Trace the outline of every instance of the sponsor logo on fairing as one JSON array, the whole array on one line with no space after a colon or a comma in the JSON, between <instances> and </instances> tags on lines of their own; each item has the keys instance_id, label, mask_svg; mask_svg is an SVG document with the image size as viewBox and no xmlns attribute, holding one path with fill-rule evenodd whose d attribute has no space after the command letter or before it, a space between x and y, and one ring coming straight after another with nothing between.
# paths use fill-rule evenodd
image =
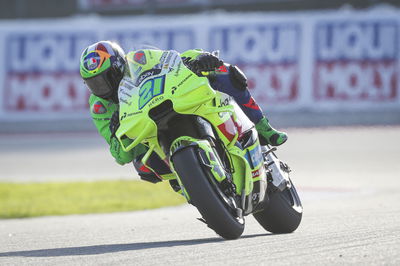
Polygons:
<instances>
[{"instance_id":1,"label":"sponsor logo on fairing","mask_svg":"<svg viewBox=\"0 0 400 266\"><path fill-rule=\"evenodd\" d=\"M146 59L145 53L143 51L139 51L135 53L134 56L134 61L135 61L140 64L145 65L147 60Z\"/></svg>"},{"instance_id":2,"label":"sponsor logo on fairing","mask_svg":"<svg viewBox=\"0 0 400 266\"><path fill-rule=\"evenodd\" d=\"M177 77L178 77L179 74L181 70L182 65L182 61L180 61L177 66L176 69L174 76Z\"/></svg>"},{"instance_id":3,"label":"sponsor logo on fairing","mask_svg":"<svg viewBox=\"0 0 400 266\"><path fill-rule=\"evenodd\" d=\"M147 78L158 74L162 72L161 71L160 69L152 69L145 71L142 73L140 75L137 79L137 82L136 80L135 85L136 87L140 85L141 82Z\"/></svg>"},{"instance_id":4,"label":"sponsor logo on fairing","mask_svg":"<svg viewBox=\"0 0 400 266\"><path fill-rule=\"evenodd\" d=\"M179 84L176 86L179 87L185 83L189 78L193 76L193 73L191 73L188 75L181 81L180 80Z\"/></svg>"},{"instance_id":5,"label":"sponsor logo on fairing","mask_svg":"<svg viewBox=\"0 0 400 266\"><path fill-rule=\"evenodd\" d=\"M220 102L218 106L216 107L221 107L228 106L230 103L230 97L226 97L228 98L218 100L220 101Z\"/></svg>"},{"instance_id":6,"label":"sponsor logo on fairing","mask_svg":"<svg viewBox=\"0 0 400 266\"><path fill-rule=\"evenodd\" d=\"M168 51L164 51L166 52L163 52L160 58L160 63L161 65L164 64L166 57L168 53Z\"/></svg>"},{"instance_id":7,"label":"sponsor logo on fairing","mask_svg":"<svg viewBox=\"0 0 400 266\"><path fill-rule=\"evenodd\" d=\"M396 97L398 73L397 65L398 45L399 36L398 31L397 20L384 20L348 21L330 21L318 23L315 32L315 41L314 98L319 101L330 102L366 102L370 101L381 102L391 101Z\"/></svg>"},{"instance_id":8,"label":"sponsor logo on fairing","mask_svg":"<svg viewBox=\"0 0 400 266\"><path fill-rule=\"evenodd\" d=\"M252 178L256 178L260 176L260 169L258 169L252 172Z\"/></svg>"},{"instance_id":9,"label":"sponsor logo on fairing","mask_svg":"<svg viewBox=\"0 0 400 266\"><path fill-rule=\"evenodd\" d=\"M263 158L260 146L258 145L251 149L248 149L248 151L245 156L245 157L250 164L254 167L256 167L260 165L263 161Z\"/></svg>"},{"instance_id":10,"label":"sponsor logo on fairing","mask_svg":"<svg viewBox=\"0 0 400 266\"><path fill-rule=\"evenodd\" d=\"M126 118L136 115L140 114L143 112L141 111L136 111L138 112L128 113L124 112L120 119L121 121L125 119Z\"/></svg>"}]
</instances>

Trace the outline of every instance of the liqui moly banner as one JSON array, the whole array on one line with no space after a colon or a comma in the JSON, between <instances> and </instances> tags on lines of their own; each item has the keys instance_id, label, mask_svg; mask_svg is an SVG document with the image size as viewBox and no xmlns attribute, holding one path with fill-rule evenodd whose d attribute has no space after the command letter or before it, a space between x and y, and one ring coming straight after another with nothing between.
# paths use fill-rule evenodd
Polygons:
<instances>
[{"instance_id":1,"label":"liqui moly banner","mask_svg":"<svg viewBox=\"0 0 400 266\"><path fill-rule=\"evenodd\" d=\"M113 18L77 18L53 20L2 22L0 28L0 120L89 118L87 101L89 93L79 75L79 60L82 50L91 43L104 39L118 41L127 52L143 44L182 52L188 49L199 48L210 51L219 50L220 56L225 62L238 65L247 75L250 91L261 106L268 111L297 111L301 110L318 111L392 110L400 112L399 80L400 42L400 9L378 9L380 10L355 11L276 13L214 14L190 16Z\"/></svg>"},{"instance_id":2,"label":"liqui moly banner","mask_svg":"<svg viewBox=\"0 0 400 266\"><path fill-rule=\"evenodd\" d=\"M371 105L383 105L394 102L398 103L399 85L398 81L399 77L399 21L394 19L379 19L375 18L364 20L349 20L345 21L337 20L328 20L317 22L315 26L314 37L315 44L314 71L314 90L313 95L316 102L330 104L334 106L347 106L364 104L364 106Z\"/></svg>"},{"instance_id":3,"label":"liqui moly banner","mask_svg":"<svg viewBox=\"0 0 400 266\"><path fill-rule=\"evenodd\" d=\"M97 39L89 32L63 32L49 31L45 32L39 31L22 31L5 34L5 42L3 43L5 64L3 66L4 75L3 90L3 112L9 114L21 114L25 113L28 117L36 113L45 116L55 116L56 112L62 115L77 113L86 109L87 105L88 90L82 89L82 81L77 71L77 67L82 47L92 42Z\"/></svg>"},{"instance_id":4,"label":"liqui moly banner","mask_svg":"<svg viewBox=\"0 0 400 266\"><path fill-rule=\"evenodd\" d=\"M0 75L2 81L0 85L0 119L8 120L19 119L58 119L85 118L89 117L88 106L89 92L79 74L79 64L81 53L86 46L103 39L113 40L119 43L128 51L134 49L138 44L156 45L161 49L177 49L183 51L191 48L195 45L193 29L178 27L162 28L152 27L137 29L133 27L113 27L117 24L112 23L100 30L83 29L78 26L84 23L71 20L71 24L76 26L76 30L72 31L50 25L48 29L39 21L37 27L27 30L14 24L14 29L1 34L4 41L0 41L0 56L4 59L0 69ZM101 25L102 21L95 21Z\"/></svg>"},{"instance_id":5,"label":"liqui moly banner","mask_svg":"<svg viewBox=\"0 0 400 266\"><path fill-rule=\"evenodd\" d=\"M301 25L297 22L283 22L279 23L269 22L260 23L256 22L254 23L245 23L236 25L218 26L211 28L209 37L210 43L210 49L221 50L221 56L225 61L239 65L247 76L249 81L249 88L257 101L263 105L271 104L276 105L297 102L299 93L300 48L301 38Z\"/></svg>"}]
</instances>

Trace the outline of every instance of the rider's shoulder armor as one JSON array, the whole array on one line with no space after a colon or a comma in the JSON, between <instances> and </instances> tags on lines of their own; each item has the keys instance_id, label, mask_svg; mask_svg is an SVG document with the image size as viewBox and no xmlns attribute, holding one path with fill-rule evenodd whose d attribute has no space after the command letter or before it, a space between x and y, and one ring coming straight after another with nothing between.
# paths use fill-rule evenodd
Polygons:
<instances>
[{"instance_id":1,"label":"rider's shoulder armor","mask_svg":"<svg viewBox=\"0 0 400 266\"><path fill-rule=\"evenodd\" d=\"M109 119L114 111L117 110L117 105L112 103L112 102L106 100L92 94L91 94L89 98L89 100L90 112L93 119Z\"/></svg>"}]
</instances>

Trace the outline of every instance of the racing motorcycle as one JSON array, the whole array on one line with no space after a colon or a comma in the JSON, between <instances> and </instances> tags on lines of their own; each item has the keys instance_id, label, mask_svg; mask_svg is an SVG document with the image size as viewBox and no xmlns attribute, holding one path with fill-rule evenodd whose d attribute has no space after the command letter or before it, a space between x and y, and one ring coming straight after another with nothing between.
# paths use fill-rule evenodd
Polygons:
<instances>
[{"instance_id":1,"label":"racing motorcycle","mask_svg":"<svg viewBox=\"0 0 400 266\"><path fill-rule=\"evenodd\" d=\"M214 90L210 85L207 77L200 77L185 66L178 52L152 49L143 49L139 55L133 52L127 54L132 83L119 90L120 106L120 126L116 134L124 150L129 151L141 142L149 148L142 160L145 166L151 154L155 153L168 164L173 174L168 178L177 180L181 192L190 204L194 205L202 216L201 220L209 227L225 239L237 239L243 234L245 223L245 216L252 214L262 227L271 233L290 233L297 229L302 219L302 205L293 183L289 177L290 169L288 165L278 159L275 152L276 148L260 145L255 127L232 98L225 94ZM125 138L132 140L128 145Z\"/></svg>"}]
</instances>

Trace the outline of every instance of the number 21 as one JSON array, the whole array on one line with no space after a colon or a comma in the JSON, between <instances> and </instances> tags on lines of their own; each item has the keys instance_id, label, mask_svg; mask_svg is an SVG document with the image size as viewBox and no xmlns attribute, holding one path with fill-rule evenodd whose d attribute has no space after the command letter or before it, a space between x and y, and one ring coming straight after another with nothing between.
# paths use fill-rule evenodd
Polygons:
<instances>
[{"instance_id":1,"label":"number 21","mask_svg":"<svg viewBox=\"0 0 400 266\"><path fill-rule=\"evenodd\" d=\"M141 109L153 98L157 96L162 94L164 91L165 76L160 76L162 77L158 77L151 79L147 80L141 87L139 91L139 109Z\"/></svg>"}]
</instances>

